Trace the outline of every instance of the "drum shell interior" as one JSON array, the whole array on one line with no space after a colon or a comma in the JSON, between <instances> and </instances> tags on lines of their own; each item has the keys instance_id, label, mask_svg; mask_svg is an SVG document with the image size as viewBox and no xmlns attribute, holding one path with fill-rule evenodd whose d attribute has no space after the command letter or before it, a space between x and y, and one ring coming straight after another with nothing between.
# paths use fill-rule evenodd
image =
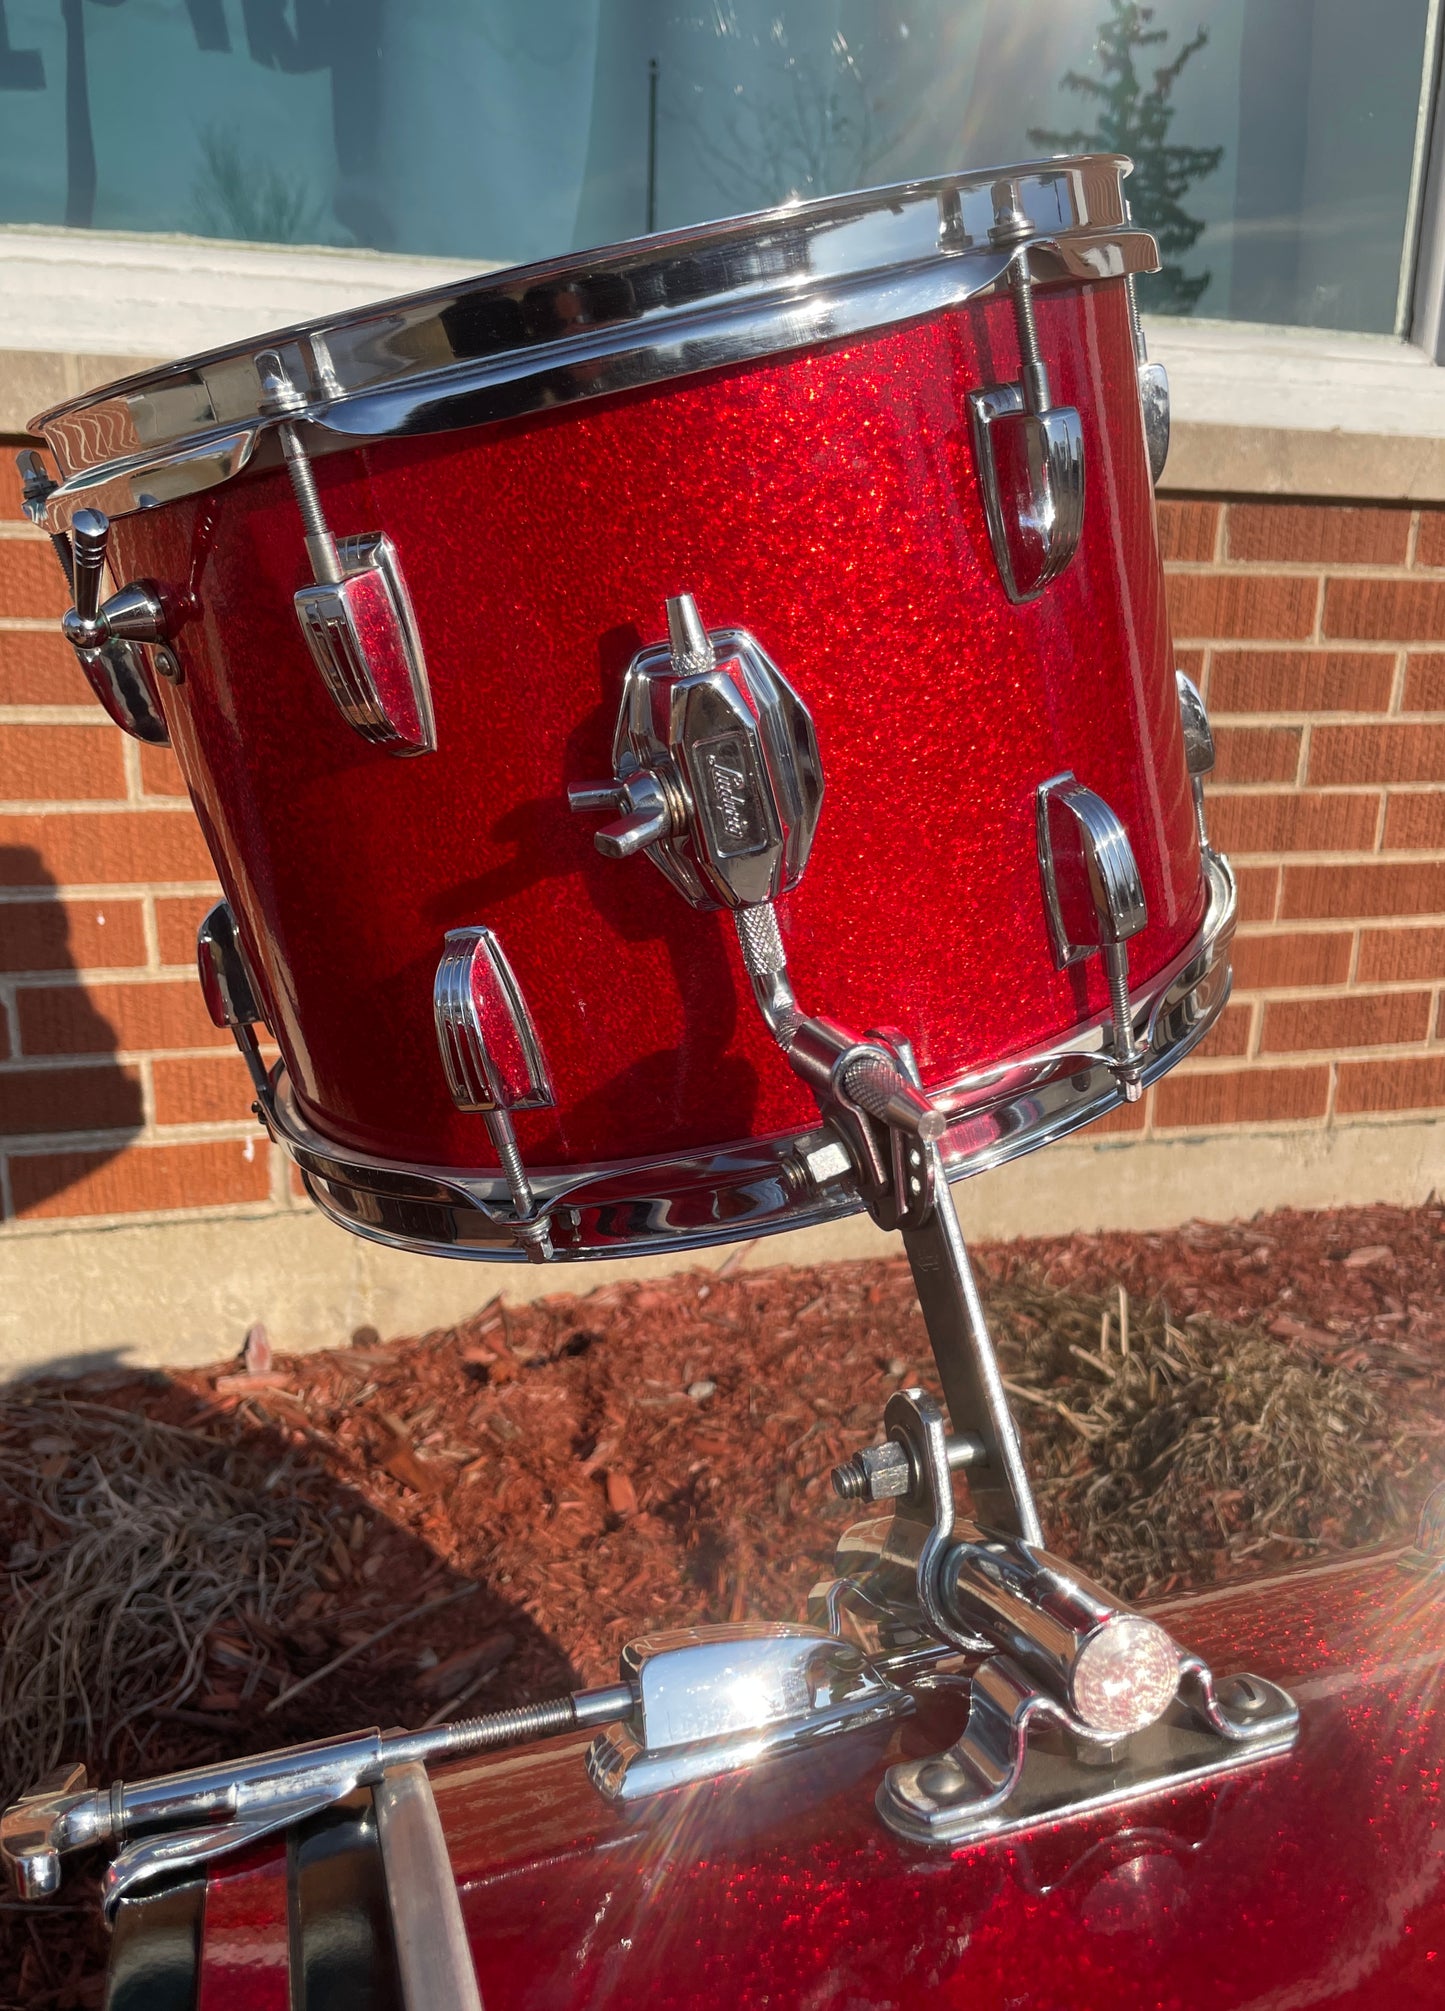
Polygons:
<instances>
[{"instance_id":1,"label":"drum shell interior","mask_svg":"<svg viewBox=\"0 0 1445 2011\"><path fill-rule=\"evenodd\" d=\"M822 750L827 795L807 874L780 912L799 998L849 1025L905 1028L933 1085L1062 1034L1108 1001L1100 964L1054 970L1034 845L1037 784L1069 768L1125 819L1141 868L1151 920L1130 948L1135 983L1165 968L1198 928L1204 904L1122 282L1041 292L1036 312L1055 397L1083 414L1087 491L1082 546L1068 570L1031 605L1011 606L998 581L975 470L966 394L1019 374L1010 304L972 303L884 333L493 426L358 445L316 461L321 498L336 536L384 530L394 542L418 618L436 715L437 752L407 759L363 742L341 718L303 646L291 597L310 575L285 474L271 468L115 525L122 573L189 588L197 610L177 642L185 680L162 697L186 779L243 928L302 1110L336 1144L404 1161L462 1168L496 1164L482 1120L452 1107L432 1030L431 987L446 930L483 921L497 931L530 1003L557 1089L558 1109L518 1116L522 1151L537 1166L600 1163L800 1130L816 1115L753 1008L729 917L691 910L646 860L606 861L592 847L593 819L568 814L567 784L608 775L622 674L633 653L661 637L665 596L689 590L710 626L749 628L810 706Z\"/></svg>"}]
</instances>

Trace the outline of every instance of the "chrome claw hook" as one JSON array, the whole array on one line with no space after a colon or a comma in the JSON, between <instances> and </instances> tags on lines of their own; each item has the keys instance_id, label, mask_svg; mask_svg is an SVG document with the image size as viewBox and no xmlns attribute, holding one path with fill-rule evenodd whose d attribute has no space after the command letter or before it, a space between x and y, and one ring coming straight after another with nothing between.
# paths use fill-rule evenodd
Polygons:
<instances>
[{"instance_id":1,"label":"chrome claw hook","mask_svg":"<svg viewBox=\"0 0 1445 2011\"><path fill-rule=\"evenodd\" d=\"M1146 926L1149 912L1137 863L1123 822L1105 801L1067 771L1039 786L1036 805L1038 853L1055 964L1060 970L1100 953L1111 993L1112 1065L1126 1102L1141 1098L1146 1054L1135 1036L1129 993L1128 941Z\"/></svg>"}]
</instances>

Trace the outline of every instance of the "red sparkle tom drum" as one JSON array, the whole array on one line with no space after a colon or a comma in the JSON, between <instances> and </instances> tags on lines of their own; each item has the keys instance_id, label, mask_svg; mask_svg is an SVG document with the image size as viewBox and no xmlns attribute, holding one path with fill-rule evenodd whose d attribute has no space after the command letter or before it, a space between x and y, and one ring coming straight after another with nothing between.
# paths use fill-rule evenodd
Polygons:
<instances>
[{"instance_id":1,"label":"red sparkle tom drum","mask_svg":"<svg viewBox=\"0 0 1445 2011\"><path fill-rule=\"evenodd\" d=\"M69 631L114 717L174 744L230 904L203 946L220 1015L273 1028L283 1063L259 1100L329 1214L382 1241L458 1255L578 1257L718 1243L856 1209L858 1185L817 1104L829 1057L800 1060L798 1024L859 1027L945 1114L942 1162L954 1178L1061 1135L1111 1107L1187 1052L1224 1001L1234 898L1227 868L1205 845L1193 787L1208 750L1202 713L1181 709L1164 606L1130 276L1155 264L1153 241L1129 225L1118 158L1054 160L816 202L478 279L151 372L52 411L38 421L63 476L42 509L73 541L77 598ZM101 605L102 567L125 584Z\"/></svg>"}]
</instances>

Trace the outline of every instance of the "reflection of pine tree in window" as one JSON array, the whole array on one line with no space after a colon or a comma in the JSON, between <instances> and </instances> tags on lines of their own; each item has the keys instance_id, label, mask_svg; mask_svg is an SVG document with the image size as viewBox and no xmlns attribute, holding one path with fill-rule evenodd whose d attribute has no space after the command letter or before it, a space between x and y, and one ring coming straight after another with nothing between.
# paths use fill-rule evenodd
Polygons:
<instances>
[{"instance_id":1,"label":"reflection of pine tree in window","mask_svg":"<svg viewBox=\"0 0 1445 2011\"><path fill-rule=\"evenodd\" d=\"M1223 146L1200 148L1170 143L1168 134L1177 109L1171 102L1174 86L1189 60L1208 44L1208 31L1201 26L1170 60L1155 68L1151 87L1142 87L1135 59L1139 52L1167 42L1167 31L1150 27L1156 10L1132 0L1109 0L1110 16L1100 25L1096 51L1102 78L1068 70L1061 86L1094 102L1096 123L1065 132L1033 127L1028 135L1033 145L1059 152L1118 152L1131 157L1135 169L1126 186L1135 221L1155 234L1163 261L1160 273L1141 280L1141 305L1160 313L1190 314L1211 281L1211 271L1186 275L1179 260L1197 241L1206 225L1182 206L1182 199L1192 184L1215 171L1223 158Z\"/></svg>"}]
</instances>

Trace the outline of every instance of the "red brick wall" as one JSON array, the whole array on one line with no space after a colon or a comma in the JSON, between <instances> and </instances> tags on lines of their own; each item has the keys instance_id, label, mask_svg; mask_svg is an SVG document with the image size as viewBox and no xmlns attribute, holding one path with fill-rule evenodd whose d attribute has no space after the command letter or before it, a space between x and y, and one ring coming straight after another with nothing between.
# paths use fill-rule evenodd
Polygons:
<instances>
[{"instance_id":1,"label":"red brick wall","mask_svg":"<svg viewBox=\"0 0 1445 2011\"><path fill-rule=\"evenodd\" d=\"M1212 832L1239 869L1242 903L1235 998L1200 1056L1102 1129L1172 1135L1232 1126L1314 1127L1445 1108L1445 511L1168 498L1160 511L1179 661L1205 689L1221 753L1209 800ZM165 1211L294 1206L292 1187L250 1118L246 1071L203 1011L192 965L195 923L215 894L209 862L169 754L132 743L105 722L54 626L66 596L46 542L20 522L9 454L0 454L0 1198L6 1218L131 1217Z\"/></svg>"},{"instance_id":2,"label":"red brick wall","mask_svg":"<svg viewBox=\"0 0 1445 2011\"><path fill-rule=\"evenodd\" d=\"M68 597L47 541L20 522L12 453L0 446L0 1209L6 1218L131 1217L180 1210L248 1209L289 1200L289 1189L249 1111L249 1078L229 1039L213 1028L201 1003L194 962L195 924L216 896L213 872L170 751L143 748L113 728L100 712L55 625Z\"/></svg>"},{"instance_id":3,"label":"red brick wall","mask_svg":"<svg viewBox=\"0 0 1445 2011\"><path fill-rule=\"evenodd\" d=\"M1161 502L1160 523L1178 660L1203 688L1220 756L1209 794L1210 833L1236 864L1242 898L1234 999L1200 1055L1115 1125L1166 1132L1229 1123L1314 1125L1445 1109L1445 1053L1440 998L1445 979L1445 511L1300 503L1171 499Z\"/></svg>"}]
</instances>

